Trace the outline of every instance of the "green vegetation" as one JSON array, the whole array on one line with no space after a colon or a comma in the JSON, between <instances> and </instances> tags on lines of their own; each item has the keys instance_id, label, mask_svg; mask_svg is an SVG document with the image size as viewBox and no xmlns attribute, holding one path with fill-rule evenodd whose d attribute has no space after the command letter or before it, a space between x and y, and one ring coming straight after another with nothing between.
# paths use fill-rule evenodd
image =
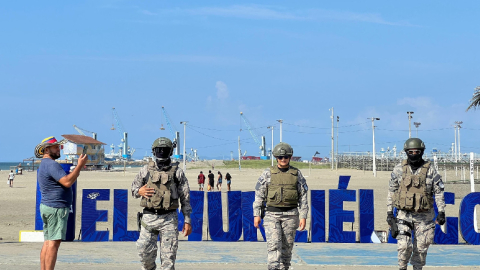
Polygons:
<instances>
[{"instance_id":1,"label":"green vegetation","mask_svg":"<svg viewBox=\"0 0 480 270\"><path fill-rule=\"evenodd\" d=\"M241 162L241 166L242 168L263 169L267 168L271 166L271 160L242 160ZM310 168L308 163L298 162L291 162L290 164L295 167L301 169L306 169ZM237 168L238 170L238 160L236 161L224 161L225 167L228 168ZM312 164L311 167L313 169L325 169L330 168L330 164L322 164L316 165ZM274 161L274 166L276 163L276 161Z\"/></svg>"}]
</instances>

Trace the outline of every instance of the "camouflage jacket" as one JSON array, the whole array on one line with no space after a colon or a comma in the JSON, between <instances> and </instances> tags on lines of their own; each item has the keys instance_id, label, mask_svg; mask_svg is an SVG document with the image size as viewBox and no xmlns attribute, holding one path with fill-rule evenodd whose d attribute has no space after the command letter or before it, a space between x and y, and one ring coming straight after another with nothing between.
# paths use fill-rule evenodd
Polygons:
<instances>
[{"instance_id":1,"label":"camouflage jacket","mask_svg":"<svg viewBox=\"0 0 480 270\"><path fill-rule=\"evenodd\" d=\"M445 212L444 189L444 184L440 176L433 165L432 163L427 171L426 182L426 190L430 192L431 195L435 197L436 204L439 212ZM393 203L394 193L397 191L402 180L402 176L403 172L401 162L395 166L393 171L391 174L391 178L389 182L389 189L387 199L387 211L393 211ZM418 169L413 174L417 175L422 170ZM411 170L410 166L407 167Z\"/></svg>"},{"instance_id":2,"label":"camouflage jacket","mask_svg":"<svg viewBox=\"0 0 480 270\"><path fill-rule=\"evenodd\" d=\"M188 181L182 169L178 168L175 175L178 180L178 184L171 187L176 188L178 193L181 206L181 210L185 218L185 222L191 224L191 220L190 216L192 212L192 209L190 203L190 190L189 186ZM147 183L147 179L146 177L148 170L148 165L144 165L139 172L132 183L131 190L133 198L138 198L142 197L138 194L139 189Z\"/></svg>"},{"instance_id":3,"label":"camouflage jacket","mask_svg":"<svg viewBox=\"0 0 480 270\"><path fill-rule=\"evenodd\" d=\"M259 178L255 188L255 200L253 204L253 210L254 216L261 216L261 207L263 202L266 201L267 187L271 180L271 175L269 167L263 172ZM298 208L293 209L287 212L282 212L287 215L290 214L294 215L298 211L300 219L306 219L309 210L308 206L307 195L308 187L305 179L302 174L300 170L298 170L298 176L297 187L298 195L299 199Z\"/></svg>"}]
</instances>

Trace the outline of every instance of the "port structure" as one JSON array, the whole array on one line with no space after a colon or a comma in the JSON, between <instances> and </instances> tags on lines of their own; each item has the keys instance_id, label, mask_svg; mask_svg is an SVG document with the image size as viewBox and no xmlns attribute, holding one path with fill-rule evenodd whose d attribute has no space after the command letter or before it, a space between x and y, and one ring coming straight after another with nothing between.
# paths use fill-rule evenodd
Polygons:
<instances>
[{"instance_id":1,"label":"port structure","mask_svg":"<svg viewBox=\"0 0 480 270\"><path fill-rule=\"evenodd\" d=\"M252 125L248 119L247 119L243 113L244 112L240 112L240 116L255 142L259 147L260 151L260 159L265 160L271 159L270 158L266 153L265 140L265 136L261 136L260 140L258 135L257 135L252 127ZM241 128L240 131L242 130Z\"/></svg>"}]
</instances>

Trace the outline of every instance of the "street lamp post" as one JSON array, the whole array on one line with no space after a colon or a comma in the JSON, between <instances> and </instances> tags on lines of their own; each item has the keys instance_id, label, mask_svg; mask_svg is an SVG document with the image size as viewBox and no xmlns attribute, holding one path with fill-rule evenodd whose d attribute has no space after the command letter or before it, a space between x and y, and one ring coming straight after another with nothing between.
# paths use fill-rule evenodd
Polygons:
<instances>
[{"instance_id":1,"label":"street lamp post","mask_svg":"<svg viewBox=\"0 0 480 270\"><path fill-rule=\"evenodd\" d=\"M419 122L414 122L414 124L416 128L416 136L418 139L418 127L422 124Z\"/></svg>"},{"instance_id":2,"label":"street lamp post","mask_svg":"<svg viewBox=\"0 0 480 270\"><path fill-rule=\"evenodd\" d=\"M337 129L336 127L337 131L336 146L336 170L338 170L338 140L339 132L338 128L339 122L339 116L337 116Z\"/></svg>"},{"instance_id":3,"label":"street lamp post","mask_svg":"<svg viewBox=\"0 0 480 270\"><path fill-rule=\"evenodd\" d=\"M376 120L380 120L380 118L379 118L371 117L373 118L368 118L366 119L371 119L372 123L373 142L373 163L372 168L374 177L376 177L376 164L375 147L375 134L374 129L375 131L374 121Z\"/></svg>"},{"instance_id":4,"label":"street lamp post","mask_svg":"<svg viewBox=\"0 0 480 270\"><path fill-rule=\"evenodd\" d=\"M186 171L186 127L187 121L182 121L179 123L184 125L184 131L183 138L184 136L183 145L183 169L185 173Z\"/></svg>"},{"instance_id":5,"label":"street lamp post","mask_svg":"<svg viewBox=\"0 0 480 270\"><path fill-rule=\"evenodd\" d=\"M274 157L273 156L274 140L274 126L268 126L267 128L271 129L272 133L272 141L271 152L270 150L271 154L270 156L271 158L271 166L273 166L273 161Z\"/></svg>"},{"instance_id":6,"label":"street lamp post","mask_svg":"<svg viewBox=\"0 0 480 270\"><path fill-rule=\"evenodd\" d=\"M331 136L331 169L332 171L334 168L334 154L335 156L334 149L334 109L333 107L330 109L332 113L331 116L332 123Z\"/></svg>"},{"instance_id":7,"label":"street lamp post","mask_svg":"<svg viewBox=\"0 0 480 270\"><path fill-rule=\"evenodd\" d=\"M282 135L283 130L282 128L283 120L281 119L275 121L278 121L280 124L280 141L281 143L283 138ZM273 130L273 127L272 128ZM273 149L272 150L273 152Z\"/></svg>"},{"instance_id":8,"label":"street lamp post","mask_svg":"<svg viewBox=\"0 0 480 270\"><path fill-rule=\"evenodd\" d=\"M414 114L414 112L408 111L407 114L408 114L409 124L409 138L411 138L411 119L413 118L412 114Z\"/></svg>"}]
</instances>

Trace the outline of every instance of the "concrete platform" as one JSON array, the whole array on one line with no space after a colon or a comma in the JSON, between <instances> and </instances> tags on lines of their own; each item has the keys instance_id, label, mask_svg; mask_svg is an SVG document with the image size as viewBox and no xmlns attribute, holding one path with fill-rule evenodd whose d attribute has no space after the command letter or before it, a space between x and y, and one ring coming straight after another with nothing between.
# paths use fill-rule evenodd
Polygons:
<instances>
[{"instance_id":1,"label":"concrete platform","mask_svg":"<svg viewBox=\"0 0 480 270\"><path fill-rule=\"evenodd\" d=\"M291 269L323 269L338 270L369 269L373 270L388 269L397 269L397 256L396 245L390 244L344 244L322 243L300 243L295 245ZM196 242L180 241L176 269L234 269L249 270L266 269L266 242ZM78 270L83 269L113 269L117 270L140 269L134 242L65 242L61 245L56 269ZM431 245L427 259L427 266L423 269L440 269L445 270L462 269L480 269L480 247L467 245ZM43 243L36 243L0 242L0 269L39 269L39 253Z\"/></svg>"}]
</instances>

